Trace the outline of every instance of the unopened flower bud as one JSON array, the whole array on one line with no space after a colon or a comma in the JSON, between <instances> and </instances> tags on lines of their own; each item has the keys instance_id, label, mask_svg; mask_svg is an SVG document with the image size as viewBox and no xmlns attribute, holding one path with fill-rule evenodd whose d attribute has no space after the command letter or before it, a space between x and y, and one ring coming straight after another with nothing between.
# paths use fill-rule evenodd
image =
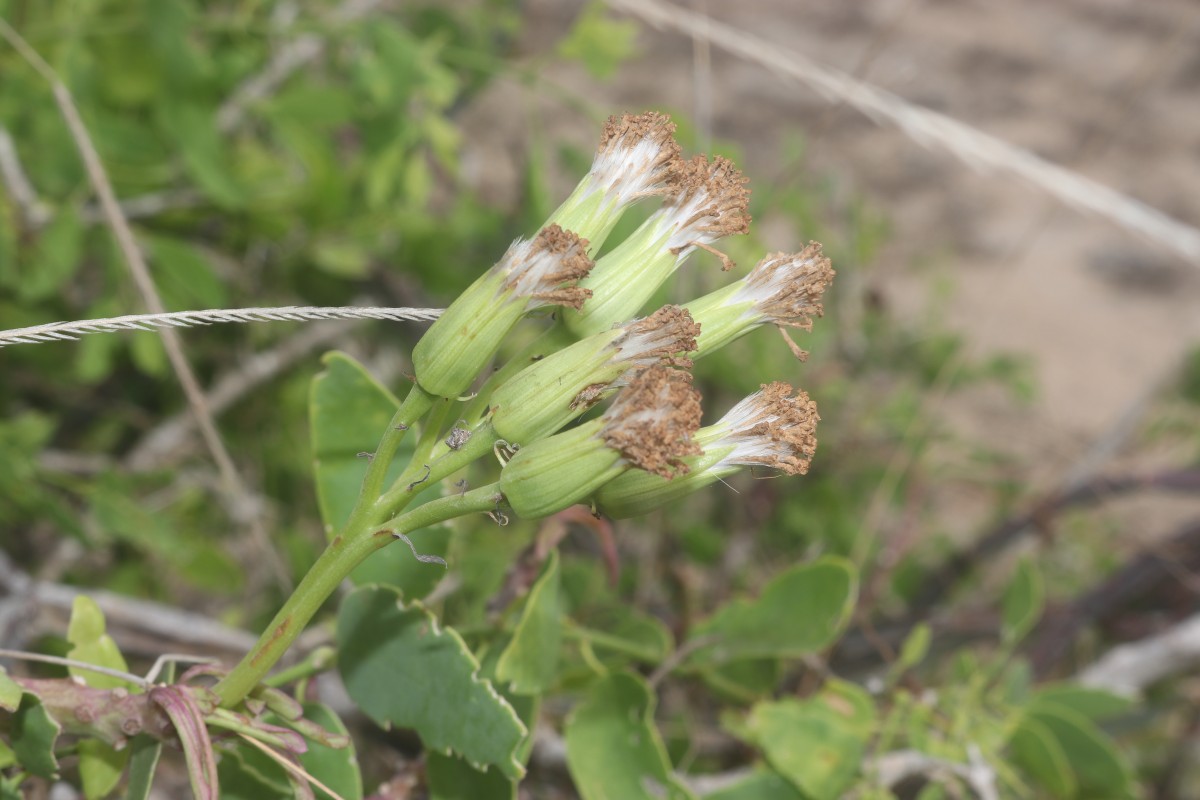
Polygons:
<instances>
[{"instance_id":1,"label":"unopened flower bud","mask_svg":"<svg viewBox=\"0 0 1200 800\"><path fill-rule=\"evenodd\" d=\"M680 148L674 137L675 125L666 114L651 112L642 114L610 117L604 128L596 156L588 174L549 220L588 238L592 254L599 249L613 227L631 204L643 198L665 194L673 191L680 160Z\"/></svg>"},{"instance_id":2,"label":"unopened flower bud","mask_svg":"<svg viewBox=\"0 0 1200 800\"><path fill-rule=\"evenodd\" d=\"M591 292L576 285L577 281L586 276L593 263L586 253L587 241L570 231L551 223L532 240L520 239L513 243L499 262L463 292L431 327L414 348L413 361L417 382L426 392L443 397L455 397L463 393L498 349L502 339L526 311L548 303L578 308Z\"/></svg>"},{"instance_id":3,"label":"unopened flower bud","mask_svg":"<svg viewBox=\"0 0 1200 800\"><path fill-rule=\"evenodd\" d=\"M553 514L590 496L599 488L629 469L645 470L665 480L688 471L684 458L702 452L692 440L701 416L699 397L687 373L665 367L651 367L634 376L601 418L528 445L515 454L501 472L500 488L512 510L524 518L539 518Z\"/></svg>"},{"instance_id":4,"label":"unopened flower bud","mask_svg":"<svg viewBox=\"0 0 1200 800\"><path fill-rule=\"evenodd\" d=\"M739 402L717 423L699 430L693 439L703 447L703 454L688 460L689 472L670 481L646 472L628 471L605 485L595 494L596 508L613 518L625 518L643 514L735 473L745 466L767 467L792 475L806 473L816 448L815 430L819 418L815 404L804 391L794 392L787 384L776 382L762 387L760 391Z\"/></svg>"},{"instance_id":5,"label":"unopened flower bud","mask_svg":"<svg viewBox=\"0 0 1200 800\"><path fill-rule=\"evenodd\" d=\"M720 238L748 232L750 219L747 209L749 196L745 176L727 159L717 156L711 162L702 154L684 163L679 173L676 191L636 231L597 262L593 270L581 285L593 290L593 298L583 309L563 315L567 326L577 337L594 334L635 315L658 289L695 249L702 248L718 254L727 270L733 263L710 246Z\"/></svg>"},{"instance_id":6,"label":"unopened flower bud","mask_svg":"<svg viewBox=\"0 0 1200 800\"><path fill-rule=\"evenodd\" d=\"M690 367L691 361L679 354L693 350L700 329L685 310L677 306L665 306L649 316L583 339L532 364L500 386L493 395L491 423L499 436L511 442L526 444L553 434L608 394L622 375L659 364Z\"/></svg>"},{"instance_id":7,"label":"unopened flower bud","mask_svg":"<svg viewBox=\"0 0 1200 800\"><path fill-rule=\"evenodd\" d=\"M811 242L797 254L773 253L761 260L746 277L689 303L688 308L702 327L697 357L711 353L761 325L768 324L811 330L812 318L823 314L821 298L834 276L829 259L823 256L820 243Z\"/></svg>"}]
</instances>

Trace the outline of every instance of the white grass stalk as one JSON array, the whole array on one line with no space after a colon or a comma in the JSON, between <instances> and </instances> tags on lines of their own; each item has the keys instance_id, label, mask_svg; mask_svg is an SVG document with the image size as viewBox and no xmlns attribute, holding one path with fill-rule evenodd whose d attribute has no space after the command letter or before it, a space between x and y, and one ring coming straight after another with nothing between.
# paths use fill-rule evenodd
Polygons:
<instances>
[{"instance_id":1,"label":"white grass stalk","mask_svg":"<svg viewBox=\"0 0 1200 800\"><path fill-rule=\"evenodd\" d=\"M181 328L222 323L244 323L278 321L303 321L353 319L367 319L397 321L432 321L441 314L442 309L424 308L287 306L280 307L241 308L126 315L117 317L50 323L36 326L0 331L0 348L11 345L77 340L82 335L132 330L149 331L158 328Z\"/></svg>"}]
</instances>

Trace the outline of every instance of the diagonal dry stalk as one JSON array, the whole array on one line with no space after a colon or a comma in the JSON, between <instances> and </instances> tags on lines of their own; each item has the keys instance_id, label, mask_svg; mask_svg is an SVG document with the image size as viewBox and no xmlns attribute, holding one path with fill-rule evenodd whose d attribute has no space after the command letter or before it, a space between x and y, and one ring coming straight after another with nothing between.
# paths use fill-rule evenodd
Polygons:
<instances>
[{"instance_id":1,"label":"diagonal dry stalk","mask_svg":"<svg viewBox=\"0 0 1200 800\"><path fill-rule=\"evenodd\" d=\"M920 145L945 151L976 170L1017 176L1074 209L1100 216L1179 254L1193 265L1200 267L1200 229L1173 218L1147 204L950 117L911 104L900 97L834 69L819 65L797 52L786 50L743 30L661 0L606 0L611 7L629 14L661 29L673 30L707 42L735 56L760 65L782 77L802 83L828 101L845 102L878 124L892 124Z\"/></svg>"},{"instance_id":2,"label":"diagonal dry stalk","mask_svg":"<svg viewBox=\"0 0 1200 800\"><path fill-rule=\"evenodd\" d=\"M100 200L102 209L144 303L154 313L160 314L166 311L129 224L122 212L102 162L69 90L50 66L6 20L0 18L0 33L50 85L56 102L82 158L90 181ZM274 549L263 525L259 503L246 488L208 410L202 389L184 354L179 336L168 327L160 331L166 354L194 414L206 445L218 467L232 514L239 523L245 524L278 582L284 587L291 588L291 578L282 558Z\"/></svg>"}]
</instances>

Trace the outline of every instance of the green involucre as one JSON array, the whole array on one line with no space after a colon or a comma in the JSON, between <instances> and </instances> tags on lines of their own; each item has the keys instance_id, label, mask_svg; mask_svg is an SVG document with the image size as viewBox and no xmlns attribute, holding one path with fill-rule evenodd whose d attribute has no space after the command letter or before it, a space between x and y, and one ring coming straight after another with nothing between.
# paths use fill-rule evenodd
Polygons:
<instances>
[{"instance_id":1,"label":"green involucre","mask_svg":"<svg viewBox=\"0 0 1200 800\"><path fill-rule=\"evenodd\" d=\"M526 311L525 298L513 297L511 292L503 292L504 276L492 270L480 277L450 305L419 341L413 351L414 372L418 383L425 391L440 397L457 397L466 392L476 377L499 348L502 340Z\"/></svg>"},{"instance_id":2,"label":"green involucre","mask_svg":"<svg viewBox=\"0 0 1200 800\"><path fill-rule=\"evenodd\" d=\"M513 511L522 518L534 519L551 515L587 498L599 488L628 468L618 452L610 448L599 436L604 420L594 420L567 431L533 443L517 452L501 471L499 487Z\"/></svg>"}]
</instances>

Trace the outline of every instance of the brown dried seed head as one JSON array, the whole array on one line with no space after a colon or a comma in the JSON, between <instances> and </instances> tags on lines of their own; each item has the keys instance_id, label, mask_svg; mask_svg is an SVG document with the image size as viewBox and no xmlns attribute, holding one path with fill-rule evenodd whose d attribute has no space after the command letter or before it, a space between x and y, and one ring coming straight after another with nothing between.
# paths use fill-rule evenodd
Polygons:
<instances>
[{"instance_id":1,"label":"brown dried seed head","mask_svg":"<svg viewBox=\"0 0 1200 800\"><path fill-rule=\"evenodd\" d=\"M617 189L624 203L650 196L674 194L677 190L678 173L682 163L680 146L674 137L676 127L668 115L657 112L647 112L642 114L614 116L609 118L603 129L592 172L606 189Z\"/></svg>"},{"instance_id":2,"label":"brown dried seed head","mask_svg":"<svg viewBox=\"0 0 1200 800\"><path fill-rule=\"evenodd\" d=\"M677 209L679 229L668 245L676 252L690 245L697 246L709 244L720 237L748 233L751 219L748 209L750 191L747 187L748 180L729 159L717 155L711 162L703 155L698 155L684 163L680 171L678 192L666 201L666 205Z\"/></svg>"},{"instance_id":3,"label":"brown dried seed head","mask_svg":"<svg viewBox=\"0 0 1200 800\"><path fill-rule=\"evenodd\" d=\"M541 230L528 247L521 250L509 263L504 288L537 301L529 306L556 304L579 309L584 301L592 295L591 290L574 285L577 281L587 276L595 263L587 255L588 240L555 224L551 224Z\"/></svg>"},{"instance_id":4,"label":"brown dried seed head","mask_svg":"<svg viewBox=\"0 0 1200 800\"><path fill-rule=\"evenodd\" d=\"M691 384L691 375L666 367L652 367L635 374L603 417L605 422L601 435L608 446L618 451L631 465L666 478L689 471L682 459L688 456L701 454L702 450L691 438L701 422L700 395Z\"/></svg>"},{"instance_id":5,"label":"brown dried seed head","mask_svg":"<svg viewBox=\"0 0 1200 800\"><path fill-rule=\"evenodd\" d=\"M660 363L686 368L691 366L691 360L678 354L697 350L696 338L702 328L695 322L686 308L667 304L647 317L635 321L627 326L625 333L613 342L619 358L635 367L645 367Z\"/></svg>"},{"instance_id":6,"label":"brown dried seed head","mask_svg":"<svg viewBox=\"0 0 1200 800\"><path fill-rule=\"evenodd\" d=\"M614 149L641 141L650 141L678 155L681 149L673 137L677 127L668 115L654 111L637 114L627 114L609 117L603 128L598 148L598 152Z\"/></svg>"},{"instance_id":7,"label":"brown dried seed head","mask_svg":"<svg viewBox=\"0 0 1200 800\"><path fill-rule=\"evenodd\" d=\"M819 420L816 404L806 393L781 382L762 385L761 391L745 399L732 409L719 424L730 426L730 430L721 437L715 446L733 446L734 450L722 459L722 463L762 466L779 470L790 475L806 473L817 446L816 427Z\"/></svg>"},{"instance_id":8,"label":"brown dried seed head","mask_svg":"<svg viewBox=\"0 0 1200 800\"><path fill-rule=\"evenodd\" d=\"M811 330L813 317L823 316L822 296L831 283L835 274L829 259L822 254L822 246L814 240L797 254L772 253L760 261L746 278L744 289L738 293L738 300L752 299L756 310L776 324Z\"/></svg>"}]
</instances>

